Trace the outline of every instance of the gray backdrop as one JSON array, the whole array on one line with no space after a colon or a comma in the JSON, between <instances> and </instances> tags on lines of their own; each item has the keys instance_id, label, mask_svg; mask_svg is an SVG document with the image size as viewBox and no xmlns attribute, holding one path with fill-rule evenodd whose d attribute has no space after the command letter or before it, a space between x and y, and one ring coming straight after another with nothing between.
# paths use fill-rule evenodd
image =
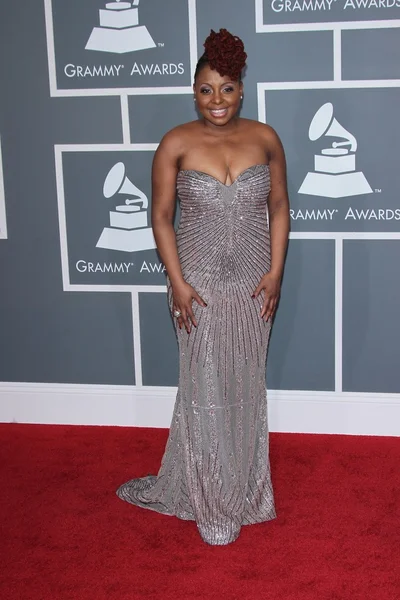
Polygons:
<instances>
[{"instance_id":1,"label":"gray backdrop","mask_svg":"<svg viewBox=\"0 0 400 600\"><path fill-rule=\"evenodd\" d=\"M365 0L259 0L233 3L229 0L141 0L138 9L116 10L99 0L33 0L20 4L0 0L0 133L5 205L0 181L0 238L0 264L3 284L0 299L1 356L0 377L1 381L160 386L177 385L177 347L164 291L165 275L149 231L150 171L154 149L164 133L177 124L196 118L190 87L195 60L210 29L225 27L243 38L248 55L242 116L268 121L280 135L286 151L292 215L292 231L280 305L272 333L267 376L269 389L400 393L397 353L399 336L400 182L399 156L400 2Z\"/></svg>"}]
</instances>

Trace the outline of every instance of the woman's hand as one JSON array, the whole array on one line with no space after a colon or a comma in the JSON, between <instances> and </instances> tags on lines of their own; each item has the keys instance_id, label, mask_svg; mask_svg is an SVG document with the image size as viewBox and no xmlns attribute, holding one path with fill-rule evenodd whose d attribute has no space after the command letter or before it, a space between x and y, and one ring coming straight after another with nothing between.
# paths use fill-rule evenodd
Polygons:
<instances>
[{"instance_id":1,"label":"woman's hand","mask_svg":"<svg viewBox=\"0 0 400 600\"><path fill-rule=\"evenodd\" d=\"M192 309L192 301L196 300L199 305L204 307L208 306L191 285L184 281L183 282L172 286L173 302L173 311L177 310L181 312L181 314L177 319L180 330L183 322L188 333L190 333L192 324L197 328L197 322Z\"/></svg>"},{"instance_id":2,"label":"woman's hand","mask_svg":"<svg viewBox=\"0 0 400 600\"><path fill-rule=\"evenodd\" d=\"M269 272L262 277L259 284L251 296L255 299L263 289L264 291L264 300L260 316L266 321L274 315L280 295L280 277Z\"/></svg>"}]
</instances>

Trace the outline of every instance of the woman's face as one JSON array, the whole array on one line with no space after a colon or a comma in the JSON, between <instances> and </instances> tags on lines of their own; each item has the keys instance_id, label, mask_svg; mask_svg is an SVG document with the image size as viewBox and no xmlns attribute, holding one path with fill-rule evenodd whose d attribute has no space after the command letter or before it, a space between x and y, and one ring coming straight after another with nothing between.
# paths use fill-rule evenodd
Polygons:
<instances>
[{"instance_id":1,"label":"woman's face","mask_svg":"<svg viewBox=\"0 0 400 600\"><path fill-rule=\"evenodd\" d=\"M215 126L222 126L227 124L235 116L239 109L243 86L242 82L233 80L227 75L222 77L217 71L210 68L209 65L205 65L198 74L193 87L196 101L197 108L204 118L211 124Z\"/></svg>"}]
</instances>

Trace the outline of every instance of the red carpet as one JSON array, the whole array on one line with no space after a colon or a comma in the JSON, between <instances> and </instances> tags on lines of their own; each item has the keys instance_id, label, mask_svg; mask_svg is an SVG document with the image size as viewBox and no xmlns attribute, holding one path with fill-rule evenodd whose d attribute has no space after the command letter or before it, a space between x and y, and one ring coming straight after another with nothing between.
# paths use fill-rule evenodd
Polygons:
<instances>
[{"instance_id":1,"label":"red carpet","mask_svg":"<svg viewBox=\"0 0 400 600\"><path fill-rule=\"evenodd\" d=\"M114 493L119 484L131 477L157 471L167 436L166 430L2 424L0 428L1 510L1 598L8 600L221 600L400 600L400 439L317 435L271 434L271 459L278 518L270 523L243 527L239 540L227 547L211 547L202 542L194 524L140 509L119 500Z\"/></svg>"}]
</instances>

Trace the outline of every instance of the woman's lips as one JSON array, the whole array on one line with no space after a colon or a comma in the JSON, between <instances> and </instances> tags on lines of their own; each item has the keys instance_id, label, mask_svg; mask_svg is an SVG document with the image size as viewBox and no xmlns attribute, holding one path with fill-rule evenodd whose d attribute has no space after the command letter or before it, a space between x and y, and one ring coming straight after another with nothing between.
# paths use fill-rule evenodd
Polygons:
<instances>
[{"instance_id":1,"label":"woman's lips","mask_svg":"<svg viewBox=\"0 0 400 600\"><path fill-rule=\"evenodd\" d=\"M210 112L213 117L218 118L224 117L227 115L228 109L226 108L222 109L210 109Z\"/></svg>"}]
</instances>

